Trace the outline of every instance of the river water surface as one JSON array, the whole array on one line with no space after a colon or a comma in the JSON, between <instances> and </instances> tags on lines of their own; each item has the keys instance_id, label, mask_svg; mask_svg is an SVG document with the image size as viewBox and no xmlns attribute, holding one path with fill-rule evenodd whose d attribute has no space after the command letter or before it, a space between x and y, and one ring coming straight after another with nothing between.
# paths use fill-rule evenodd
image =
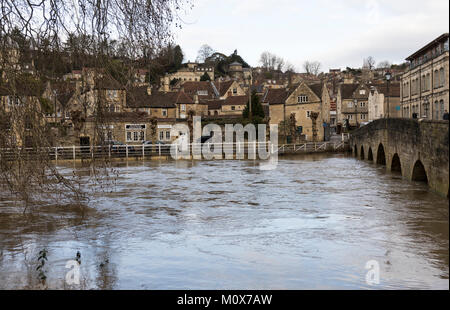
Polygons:
<instances>
[{"instance_id":1,"label":"river water surface","mask_svg":"<svg viewBox=\"0 0 450 310\"><path fill-rule=\"evenodd\" d=\"M41 248L49 250L46 271L48 288L119 289L422 289L449 289L449 201L428 190L425 184L404 181L399 175L386 173L384 168L343 155L305 155L280 158L277 169L262 172L255 161L143 161L116 164L119 174L115 190L111 193L97 194L89 203L89 208L81 213L78 207L64 206L46 207L26 216L22 215L22 209L8 200L0 201L0 289L36 287L36 258ZM69 286L65 281L67 260L74 260L77 251L81 254L81 284ZM367 261L376 261L379 266L379 284L366 282Z\"/></svg>"}]
</instances>

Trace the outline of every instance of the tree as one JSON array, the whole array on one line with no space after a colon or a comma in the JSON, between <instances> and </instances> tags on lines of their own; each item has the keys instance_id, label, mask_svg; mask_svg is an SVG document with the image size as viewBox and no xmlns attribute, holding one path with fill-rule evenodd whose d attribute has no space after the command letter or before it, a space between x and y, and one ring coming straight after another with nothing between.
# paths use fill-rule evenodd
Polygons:
<instances>
[{"instance_id":1,"label":"tree","mask_svg":"<svg viewBox=\"0 0 450 310\"><path fill-rule=\"evenodd\" d=\"M205 62L205 60L213 54L216 52L209 46L210 45L205 44L203 45L202 45L198 52L198 55L196 59L197 62L201 63Z\"/></svg>"},{"instance_id":2,"label":"tree","mask_svg":"<svg viewBox=\"0 0 450 310\"><path fill-rule=\"evenodd\" d=\"M18 75L16 68L10 60L2 58L2 75L8 83L1 83L2 91L22 102L8 111L0 107L0 119L11 119L11 130L0 130L0 196L7 192L9 198L14 198L24 202L25 210L37 200L52 203L81 203L88 199L89 189L81 184L76 174L63 174L52 160L51 148L53 144L53 125L46 121L41 110L41 104L45 106L45 102L39 100L42 93L41 85L49 79L55 79L62 73L76 65L80 69L86 66L93 68L93 81L98 81L101 77L110 78L114 75L120 79L122 68L130 68L139 60L147 56L154 57L172 41L172 25L178 21L176 11L182 9L182 4L190 0L105 0L99 1L83 0L71 1L55 0L51 1L1 0L0 9L3 13L0 24L0 55L8 55L11 50L11 36L16 37L24 49L28 48L39 72L34 77L36 83L30 81L29 77ZM105 130L112 120L107 111L106 103L102 95L92 96L93 100L88 101L90 90L83 79L81 95L77 99L82 107L78 114L74 113L74 128L83 128L83 119L88 119L85 107L89 105L92 111L89 117L93 128L90 141L91 145L105 145ZM89 159L92 183L112 181L107 156ZM22 152L24 146L30 146L34 152ZM122 57L111 64L112 58L118 55ZM111 33L119 37L118 41L112 40ZM66 44L61 44L61 38L67 38ZM106 188L108 184L103 184L99 188Z\"/></svg>"},{"instance_id":3,"label":"tree","mask_svg":"<svg viewBox=\"0 0 450 310\"><path fill-rule=\"evenodd\" d=\"M365 68L369 70L373 70L375 66L376 61L375 60L372 56L368 56L368 57L364 59L363 64L363 68Z\"/></svg>"},{"instance_id":4,"label":"tree","mask_svg":"<svg viewBox=\"0 0 450 310\"><path fill-rule=\"evenodd\" d=\"M252 119L263 119L265 116L264 110L255 91L253 91L251 96L252 112ZM248 119L249 119L249 102L247 102L247 106L245 108L243 112L243 118Z\"/></svg>"},{"instance_id":5,"label":"tree","mask_svg":"<svg viewBox=\"0 0 450 310\"><path fill-rule=\"evenodd\" d=\"M271 53L266 51L261 54L260 58L260 62L263 68L267 71L275 71L273 70L282 71L285 67L286 63L284 59L283 58Z\"/></svg>"},{"instance_id":6,"label":"tree","mask_svg":"<svg viewBox=\"0 0 450 310\"><path fill-rule=\"evenodd\" d=\"M391 67L391 63L387 60L383 61L382 61L378 63L377 68L382 69L387 69Z\"/></svg>"},{"instance_id":7,"label":"tree","mask_svg":"<svg viewBox=\"0 0 450 310\"><path fill-rule=\"evenodd\" d=\"M200 78L200 81L209 81L211 80L210 77L206 71Z\"/></svg>"},{"instance_id":8,"label":"tree","mask_svg":"<svg viewBox=\"0 0 450 310\"><path fill-rule=\"evenodd\" d=\"M311 74L317 76L320 72L321 67L321 63L317 61L305 61L303 65L303 67L305 71L307 74Z\"/></svg>"}]
</instances>

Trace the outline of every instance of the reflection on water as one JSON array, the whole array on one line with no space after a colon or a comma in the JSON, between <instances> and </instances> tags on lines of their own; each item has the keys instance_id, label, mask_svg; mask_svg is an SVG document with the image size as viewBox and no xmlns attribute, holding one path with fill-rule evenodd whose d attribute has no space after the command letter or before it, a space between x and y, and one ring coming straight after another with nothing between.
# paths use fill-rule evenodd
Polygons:
<instances>
[{"instance_id":1,"label":"reflection on water","mask_svg":"<svg viewBox=\"0 0 450 310\"><path fill-rule=\"evenodd\" d=\"M85 209L74 206L59 206L40 208L26 217L11 201L0 201L0 288L36 288L35 270L37 253L44 248L48 249L47 280L48 288L71 288L65 284L66 262L74 258L78 250L81 254L81 284L72 288L128 289L304 289L392 288L448 289L449 263L448 200L428 191L425 185L404 181L397 175L385 173L384 168L341 155L306 155L281 159L275 171L261 171L254 161L225 161L133 162L116 164L119 174L115 191L96 195ZM380 265L380 285L371 287L365 283L366 263L375 259ZM79 174L84 172L83 167L77 167Z\"/></svg>"}]
</instances>

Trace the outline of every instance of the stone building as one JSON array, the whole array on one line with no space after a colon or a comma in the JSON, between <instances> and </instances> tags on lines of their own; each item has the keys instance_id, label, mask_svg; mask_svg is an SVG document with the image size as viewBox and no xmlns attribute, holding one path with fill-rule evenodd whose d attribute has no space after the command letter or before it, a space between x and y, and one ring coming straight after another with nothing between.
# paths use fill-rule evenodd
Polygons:
<instances>
[{"instance_id":1,"label":"stone building","mask_svg":"<svg viewBox=\"0 0 450 310\"><path fill-rule=\"evenodd\" d=\"M288 123L292 114L295 115L295 120L298 134L304 137L305 141L324 141L327 137L327 128L329 128L330 118L330 97L327 89L324 84L308 84L301 82L300 84L284 89L269 89L263 99L263 105L269 105L269 110L270 124L279 124L279 134L283 136L291 135L288 129L284 132L289 125ZM319 116L314 120L314 115Z\"/></svg>"},{"instance_id":2,"label":"stone building","mask_svg":"<svg viewBox=\"0 0 450 310\"><path fill-rule=\"evenodd\" d=\"M400 104L400 83L390 83L388 93L388 86L386 82L382 84L376 84L371 86L368 99L368 122L372 121L376 119L388 117L393 118L403 117L402 116ZM389 105L389 115L387 112Z\"/></svg>"},{"instance_id":3,"label":"stone building","mask_svg":"<svg viewBox=\"0 0 450 310\"><path fill-rule=\"evenodd\" d=\"M368 108L369 88L364 84L344 84L346 83L340 85L338 89L337 98L337 121L338 125L345 125L348 119L349 125L358 127L361 123L368 123Z\"/></svg>"},{"instance_id":4,"label":"stone building","mask_svg":"<svg viewBox=\"0 0 450 310\"><path fill-rule=\"evenodd\" d=\"M193 62L188 62L181 68L176 72L172 73L168 73L161 79L161 83L164 87L174 82L171 81L177 80L182 82L195 81L200 81L202 76L206 73L209 77L212 82L214 79L214 67L205 64L201 64Z\"/></svg>"},{"instance_id":5,"label":"stone building","mask_svg":"<svg viewBox=\"0 0 450 310\"><path fill-rule=\"evenodd\" d=\"M406 59L409 63L409 67L404 73L401 78L401 107L402 117L409 118L413 117L413 114L419 118L436 119L442 119L444 113L449 111L449 83L448 79L449 73L449 34L445 33L418 50Z\"/></svg>"}]
</instances>

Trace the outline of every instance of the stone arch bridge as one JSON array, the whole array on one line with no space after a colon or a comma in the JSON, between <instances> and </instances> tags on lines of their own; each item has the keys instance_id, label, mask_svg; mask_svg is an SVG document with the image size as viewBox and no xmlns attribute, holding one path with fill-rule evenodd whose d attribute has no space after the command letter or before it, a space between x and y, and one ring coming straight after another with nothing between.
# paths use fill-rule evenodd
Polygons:
<instances>
[{"instance_id":1,"label":"stone arch bridge","mask_svg":"<svg viewBox=\"0 0 450 310\"><path fill-rule=\"evenodd\" d=\"M426 181L431 189L445 196L449 197L449 121L439 121L408 119L398 119L378 119L360 128L352 133L350 139L350 145L353 155L363 160L367 160L380 165L385 165L387 170L401 173L404 178L411 181Z\"/></svg>"}]
</instances>

